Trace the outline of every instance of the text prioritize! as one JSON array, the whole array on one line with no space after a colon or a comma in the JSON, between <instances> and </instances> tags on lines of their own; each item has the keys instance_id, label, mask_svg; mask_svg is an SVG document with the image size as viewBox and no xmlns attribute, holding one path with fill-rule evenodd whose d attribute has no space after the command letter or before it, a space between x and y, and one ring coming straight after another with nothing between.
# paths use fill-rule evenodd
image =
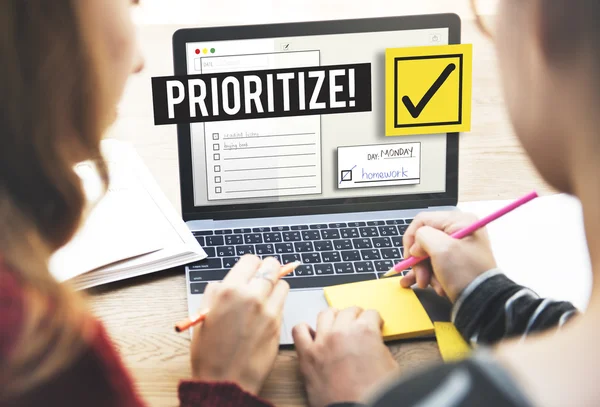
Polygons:
<instances>
[{"instance_id":1,"label":"text prioritize!","mask_svg":"<svg viewBox=\"0 0 600 407\"><path fill-rule=\"evenodd\" d=\"M359 64L266 70L152 78L152 85L155 125L183 123L204 122L343 113L362 112L371 111L371 64Z\"/></svg>"}]
</instances>

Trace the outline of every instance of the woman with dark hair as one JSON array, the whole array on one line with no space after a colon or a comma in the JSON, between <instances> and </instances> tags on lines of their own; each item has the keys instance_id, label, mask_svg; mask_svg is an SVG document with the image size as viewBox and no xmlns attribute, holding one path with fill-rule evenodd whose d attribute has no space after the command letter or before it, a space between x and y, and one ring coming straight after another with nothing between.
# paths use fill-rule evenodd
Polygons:
<instances>
[{"instance_id":1,"label":"woman with dark hair","mask_svg":"<svg viewBox=\"0 0 600 407\"><path fill-rule=\"evenodd\" d=\"M441 295L446 295L453 303L453 321L465 339L479 346L471 358L462 362L435 367L399 380L391 377L390 354L380 340L379 324L363 319L361 310L327 311L320 316L316 333L306 326L295 327L294 337L311 405L322 406L338 402L365 402L374 407L492 406L600 406L600 387L596 384L600 365L599 329L600 311L600 286L595 282L587 311L580 315L571 304L539 298L534 292L511 281L498 270L484 229L463 240L452 239L448 235L472 223L472 216L457 212L419 214L404 235L404 250L414 256L430 255L430 260L415 267L400 283L405 287L430 285ZM499 64L507 107L517 135L536 167L547 182L560 191L576 195L582 202L588 246L595 278L600 274L600 142L598 114L600 101L600 3L596 0L498 0L497 18L492 26L478 13L479 7L495 1L471 0L481 29L496 42ZM556 248L547 255L569 256L560 250L561 240L571 238L562 234L557 220ZM565 270L563 284L569 284L569 270Z\"/></svg>"}]
</instances>

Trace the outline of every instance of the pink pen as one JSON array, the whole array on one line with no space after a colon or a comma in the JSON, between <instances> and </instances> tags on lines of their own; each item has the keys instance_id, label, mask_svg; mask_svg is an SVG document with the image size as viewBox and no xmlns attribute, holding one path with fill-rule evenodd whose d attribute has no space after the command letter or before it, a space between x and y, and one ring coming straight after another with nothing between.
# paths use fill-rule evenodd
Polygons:
<instances>
[{"instance_id":1,"label":"pink pen","mask_svg":"<svg viewBox=\"0 0 600 407\"><path fill-rule=\"evenodd\" d=\"M495 220L534 199L538 197L537 193L534 191L519 199L494 213L487 216L469 226L454 233L450 236L456 239L461 239L471 234ZM420 262L428 258L429 257L415 257L411 256L398 263L389 271L383 276L386 277L395 275Z\"/></svg>"}]
</instances>

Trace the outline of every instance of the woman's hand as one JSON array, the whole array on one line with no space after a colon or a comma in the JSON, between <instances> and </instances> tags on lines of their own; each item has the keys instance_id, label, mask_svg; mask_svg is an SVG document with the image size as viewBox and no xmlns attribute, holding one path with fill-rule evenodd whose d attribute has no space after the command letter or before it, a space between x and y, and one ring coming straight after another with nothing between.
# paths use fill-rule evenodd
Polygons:
<instances>
[{"instance_id":1,"label":"woman's hand","mask_svg":"<svg viewBox=\"0 0 600 407\"><path fill-rule=\"evenodd\" d=\"M201 309L209 308L210 312L204 322L195 328L191 348L192 373L194 378L203 381L227 381L236 383L243 389L255 395L258 393L271 370L278 351L283 308L289 289L287 282L278 279L281 266L275 258L268 258L262 261L257 256L247 255L239 260L222 282L209 284L206 288Z\"/></svg>"},{"instance_id":2,"label":"woman's hand","mask_svg":"<svg viewBox=\"0 0 600 407\"><path fill-rule=\"evenodd\" d=\"M458 211L450 212L424 212L415 217L406 232L403 238L405 257L412 256L421 257L430 255L430 259L414 266L401 281L401 285L406 288L416 283L421 289L431 285L439 295L447 295L453 303L460 294L478 275L496 267L496 263L492 253L490 243L485 229L480 229L471 235L459 240L451 237L449 235L468 226L477 220L476 216Z\"/></svg>"},{"instance_id":3,"label":"woman's hand","mask_svg":"<svg viewBox=\"0 0 600 407\"><path fill-rule=\"evenodd\" d=\"M293 334L301 370L304 376L310 405L314 407L322 407L333 403L346 402L361 402L384 379L397 371L397 364L388 349L383 342L381 334L382 320L376 311L364 311L356 306L339 312L332 308L322 311L318 316L316 333L306 323L294 327Z\"/></svg>"}]
</instances>

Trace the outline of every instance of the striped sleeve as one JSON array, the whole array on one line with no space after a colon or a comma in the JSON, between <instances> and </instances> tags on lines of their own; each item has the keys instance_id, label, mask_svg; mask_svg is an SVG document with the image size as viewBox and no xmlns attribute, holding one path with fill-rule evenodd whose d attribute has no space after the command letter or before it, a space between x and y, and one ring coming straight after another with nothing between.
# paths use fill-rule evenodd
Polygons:
<instances>
[{"instance_id":1,"label":"striped sleeve","mask_svg":"<svg viewBox=\"0 0 600 407\"><path fill-rule=\"evenodd\" d=\"M490 345L506 338L520 337L524 339L529 333L551 329L558 329L579 311L570 303L541 298L533 291L517 284L504 275L496 268L481 275L466 288L455 303L452 314L452 320L464 338L474 345Z\"/></svg>"}]
</instances>

